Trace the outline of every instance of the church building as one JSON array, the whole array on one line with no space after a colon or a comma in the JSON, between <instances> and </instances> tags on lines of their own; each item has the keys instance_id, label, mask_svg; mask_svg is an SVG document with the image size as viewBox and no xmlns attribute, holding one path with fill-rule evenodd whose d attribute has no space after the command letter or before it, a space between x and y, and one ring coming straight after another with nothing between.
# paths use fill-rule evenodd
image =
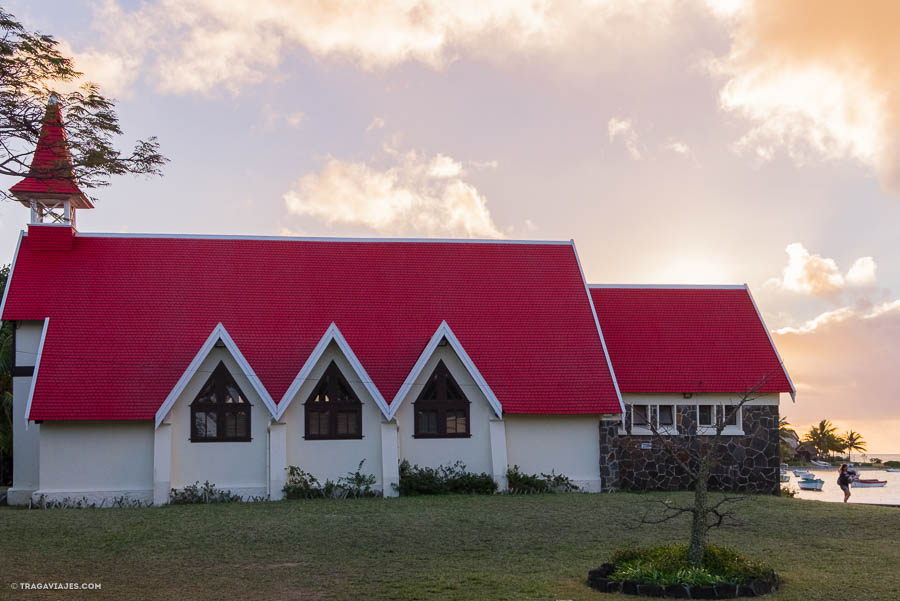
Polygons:
<instances>
[{"instance_id":1,"label":"church building","mask_svg":"<svg viewBox=\"0 0 900 601\"><path fill-rule=\"evenodd\" d=\"M322 480L336 480L362 465L384 496L396 496L400 462L435 467L462 461L469 471L489 474L505 490L507 469L517 465L523 473L563 473L583 490L685 488L689 483L653 434L702 440L723 420L726 454L714 472L717 487L771 493L778 491L778 410L781 394L796 392L747 286L591 286L586 282L574 241L295 238L287 237L93 233L76 231L76 213L94 208L74 180L59 106L51 101L29 175L10 190L30 211L30 223L20 236L0 309L2 320L15 323L14 410L14 483L7 496L12 505L39 499L85 498L98 503L124 497L162 505L172 491L204 480L245 497L281 498L288 466L298 466ZM754 399L733 409L750 390Z\"/></svg>"}]
</instances>

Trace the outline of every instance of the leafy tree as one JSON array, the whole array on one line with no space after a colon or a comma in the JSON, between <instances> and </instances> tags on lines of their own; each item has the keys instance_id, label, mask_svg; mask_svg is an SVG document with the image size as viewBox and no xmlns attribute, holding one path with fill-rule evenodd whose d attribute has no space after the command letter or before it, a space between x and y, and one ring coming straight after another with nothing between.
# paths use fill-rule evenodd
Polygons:
<instances>
[{"instance_id":1,"label":"leafy tree","mask_svg":"<svg viewBox=\"0 0 900 601\"><path fill-rule=\"evenodd\" d=\"M30 170L30 164L46 113L48 101L54 92L53 86L77 80L82 74L76 70L72 59L60 53L57 41L51 36L26 30L11 14L0 9L0 175L46 179L70 176L69 167L61 165L43 169L38 172ZM160 175L166 158L160 154L158 142L154 137L138 141L129 153L123 153L112 145L115 138L122 134L115 110L114 101L103 96L96 84L87 83L75 91L56 95L65 115L65 129L75 175L80 186L88 189L108 185L110 176L124 174ZM9 192L3 191L4 197L11 198Z\"/></svg>"}]
</instances>

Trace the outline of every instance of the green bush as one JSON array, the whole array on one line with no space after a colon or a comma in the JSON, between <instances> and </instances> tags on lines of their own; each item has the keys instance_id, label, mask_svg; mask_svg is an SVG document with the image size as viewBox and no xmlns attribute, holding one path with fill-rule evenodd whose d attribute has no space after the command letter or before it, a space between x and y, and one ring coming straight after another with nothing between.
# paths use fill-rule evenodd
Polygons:
<instances>
[{"instance_id":1,"label":"green bush","mask_svg":"<svg viewBox=\"0 0 900 601\"><path fill-rule=\"evenodd\" d=\"M730 548L709 545L705 548L703 560L700 569L690 566L688 560L688 545L679 544L645 548L618 550L610 561L616 568L610 578L615 580L634 581L650 584L666 585L675 584L698 585L710 585L719 582L726 582L734 584L745 584L754 579L767 579L771 574L771 570L763 564L745 558Z\"/></svg>"},{"instance_id":2,"label":"green bush","mask_svg":"<svg viewBox=\"0 0 900 601\"><path fill-rule=\"evenodd\" d=\"M243 500L241 496L224 490L218 490L215 485L206 480L202 486L197 480L194 484L185 486L183 490L171 489L169 499L170 504L201 504L216 503L239 502Z\"/></svg>"},{"instance_id":3,"label":"green bush","mask_svg":"<svg viewBox=\"0 0 900 601\"><path fill-rule=\"evenodd\" d=\"M900 461L890 460L889 461L885 461L883 462L883 466L887 468L900 468Z\"/></svg>"},{"instance_id":4,"label":"green bush","mask_svg":"<svg viewBox=\"0 0 900 601\"><path fill-rule=\"evenodd\" d=\"M327 479L323 485L315 476L296 466L288 466L287 480L283 488L284 498L291 499L366 497L377 496L377 492L371 488L376 483L376 477L371 474L363 474L362 469L365 459L359 462L357 470L353 472L348 472L347 476L339 478L337 483Z\"/></svg>"},{"instance_id":5,"label":"green bush","mask_svg":"<svg viewBox=\"0 0 900 601\"><path fill-rule=\"evenodd\" d=\"M434 468L411 465L407 460L403 460L399 467L399 493L404 496L443 494L491 494L497 491L497 484L489 474L485 473L477 474L466 470L465 464L459 461L451 465Z\"/></svg>"},{"instance_id":6,"label":"green bush","mask_svg":"<svg viewBox=\"0 0 900 601\"><path fill-rule=\"evenodd\" d=\"M507 476L509 491L515 494L524 494L550 492L570 492L579 489L566 475L556 474L554 470L549 474L543 473L539 476L535 474L528 474L521 472L518 464L508 469Z\"/></svg>"},{"instance_id":7,"label":"green bush","mask_svg":"<svg viewBox=\"0 0 900 601\"><path fill-rule=\"evenodd\" d=\"M372 488L376 481L376 477L371 474L363 474L362 469L365 459L362 459L359 464L356 471L352 472L348 472L347 476L338 479L338 486L346 490L346 496L358 498L363 497L371 497L376 496L376 492Z\"/></svg>"}]
</instances>

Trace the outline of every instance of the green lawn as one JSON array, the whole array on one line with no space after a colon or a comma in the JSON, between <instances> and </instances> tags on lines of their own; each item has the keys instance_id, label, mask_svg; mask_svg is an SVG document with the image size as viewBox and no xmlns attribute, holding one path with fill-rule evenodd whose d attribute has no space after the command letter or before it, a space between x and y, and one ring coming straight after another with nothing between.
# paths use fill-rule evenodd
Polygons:
<instances>
[{"instance_id":1,"label":"green lawn","mask_svg":"<svg viewBox=\"0 0 900 601\"><path fill-rule=\"evenodd\" d=\"M656 495L619 494L571 494L520 496L456 496L332 501L326 500L130 509L28 511L8 508L0 509L0 599L422 599L626 599L592 591L585 585L587 570L600 565L617 546L684 541L687 530L687 519L635 529L633 522ZM900 509L836 504L757 496L743 503L743 526L713 531L712 542L735 546L749 556L769 561L784 578L783 587L772 600L900 600L899 549ZM102 591L40 593L11 591L7 583L23 581L101 582Z\"/></svg>"}]
</instances>

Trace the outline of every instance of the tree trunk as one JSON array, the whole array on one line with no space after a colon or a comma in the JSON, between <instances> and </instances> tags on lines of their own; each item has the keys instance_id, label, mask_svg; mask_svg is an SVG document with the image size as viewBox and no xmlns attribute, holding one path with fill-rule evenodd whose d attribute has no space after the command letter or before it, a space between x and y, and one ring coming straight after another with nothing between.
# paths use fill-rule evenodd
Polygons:
<instances>
[{"instance_id":1,"label":"tree trunk","mask_svg":"<svg viewBox=\"0 0 900 601\"><path fill-rule=\"evenodd\" d=\"M713 448L701 460L695 487L695 494L689 551L688 555L689 563L695 567L700 567L702 562L707 539L707 530L708 482Z\"/></svg>"}]
</instances>

